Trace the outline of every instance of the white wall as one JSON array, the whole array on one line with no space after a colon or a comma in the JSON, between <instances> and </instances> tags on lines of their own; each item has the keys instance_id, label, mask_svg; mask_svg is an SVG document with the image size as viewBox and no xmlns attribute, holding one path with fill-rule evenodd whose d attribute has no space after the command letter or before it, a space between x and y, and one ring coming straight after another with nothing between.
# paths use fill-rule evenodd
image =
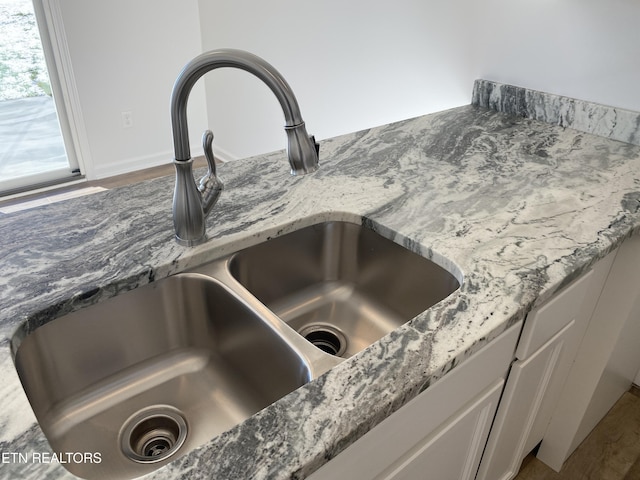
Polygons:
<instances>
[{"instance_id":1,"label":"white wall","mask_svg":"<svg viewBox=\"0 0 640 480\"><path fill-rule=\"evenodd\" d=\"M473 19L462 14L475 0L462 0L446 2L431 0L349 0L327 0L312 3L289 0L266 2L255 0L200 0L201 22L204 50L231 47L247 50L264 58L281 72L295 92L309 133L324 138L469 103L473 81L471 49ZM232 157L244 157L261 152L284 148L286 144L283 117L275 97L256 79L245 72L226 69L210 72L206 77L209 119L219 145Z\"/></svg>"},{"instance_id":2,"label":"white wall","mask_svg":"<svg viewBox=\"0 0 640 480\"><path fill-rule=\"evenodd\" d=\"M473 45L476 76L613 106L640 111L640 2L635 0L483 0L476 3L477 39Z\"/></svg>"},{"instance_id":3,"label":"white wall","mask_svg":"<svg viewBox=\"0 0 640 480\"><path fill-rule=\"evenodd\" d=\"M324 1L310 4L287 0L264 2L257 0L200 0L203 48L236 47L254 52L269 61L285 76L296 93L309 131L321 138L469 103L473 79L484 78L640 111L640 2L633 0L457 0L446 2L431 0L399 0L393 3L377 0ZM212 72L206 77L209 118L224 156L240 157L285 147L285 138L281 130L282 118L276 101L266 89L244 72Z\"/></svg>"},{"instance_id":4,"label":"white wall","mask_svg":"<svg viewBox=\"0 0 640 480\"><path fill-rule=\"evenodd\" d=\"M83 158L86 175L90 178L99 178L173 161L173 150L170 126L169 105L171 89L177 75L186 62L202 51L197 0L184 0L177 2L170 0L113 0L101 2L78 0L59 0L79 98L90 152L89 158ZM189 107L190 123L200 129L207 125L207 116L203 88L194 89ZM132 111L133 128L122 129L122 111ZM196 136L194 144L200 143Z\"/></svg>"},{"instance_id":5,"label":"white wall","mask_svg":"<svg viewBox=\"0 0 640 480\"><path fill-rule=\"evenodd\" d=\"M246 49L263 57L284 74L298 98L309 132L323 138L469 103L474 78L485 78L640 111L640 3L636 0L402 0L325 0L313 3L290 0L184 0L86 2L82 0L60 0L91 152L87 174L101 177L172 160L172 146L168 109L171 86L183 64L202 51L223 47ZM189 103L192 152L199 155L198 140L209 119L221 157L238 158L286 147L282 115L276 100L266 87L248 73L226 69L208 73L195 89ZM134 128L121 128L121 111L133 111Z\"/></svg>"}]
</instances>

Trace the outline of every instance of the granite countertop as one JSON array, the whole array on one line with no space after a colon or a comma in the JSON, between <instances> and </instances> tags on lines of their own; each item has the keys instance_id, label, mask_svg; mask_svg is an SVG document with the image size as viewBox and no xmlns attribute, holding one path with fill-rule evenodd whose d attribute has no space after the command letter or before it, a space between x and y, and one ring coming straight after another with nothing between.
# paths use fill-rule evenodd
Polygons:
<instances>
[{"instance_id":1,"label":"granite countertop","mask_svg":"<svg viewBox=\"0 0 640 480\"><path fill-rule=\"evenodd\" d=\"M471 105L321 141L321 169L305 177L289 177L285 153L279 152L220 166L219 175L227 187L208 222L209 242L195 248L183 248L174 243L171 216L173 178L167 177L0 217L0 370L2 374L0 424L0 479L74 478L59 464L13 462L6 454L50 451L20 384L12 361L11 340L58 316L266 239L323 220L367 221L381 233L464 276L460 290L367 349L196 450L152 474L148 478L284 479L305 477L524 316L640 228L640 118L639 114L478 80Z\"/></svg>"}]
</instances>

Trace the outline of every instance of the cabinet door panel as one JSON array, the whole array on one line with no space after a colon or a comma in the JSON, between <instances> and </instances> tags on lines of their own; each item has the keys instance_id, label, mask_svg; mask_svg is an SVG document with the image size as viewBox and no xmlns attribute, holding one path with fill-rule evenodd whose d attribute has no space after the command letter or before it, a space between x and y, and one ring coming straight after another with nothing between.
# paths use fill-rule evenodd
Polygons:
<instances>
[{"instance_id":1,"label":"cabinet door panel","mask_svg":"<svg viewBox=\"0 0 640 480\"><path fill-rule=\"evenodd\" d=\"M594 273L590 271L564 289L541 307L534 310L528 314L516 352L516 357L521 360L525 359L543 345L569 322L577 317L583 304L584 298Z\"/></svg>"},{"instance_id":2,"label":"cabinet door panel","mask_svg":"<svg viewBox=\"0 0 640 480\"><path fill-rule=\"evenodd\" d=\"M593 306L593 314L566 381L564 388L537 455L539 459L556 471L560 470L563 463L629 387L640 364L640 295L638 286L640 282L640 235L635 235L624 242L617 251L610 254L593 268L602 278L600 291Z\"/></svg>"},{"instance_id":3,"label":"cabinet door panel","mask_svg":"<svg viewBox=\"0 0 640 480\"><path fill-rule=\"evenodd\" d=\"M525 361L514 361L500 406L478 474L478 480L509 480L517 474L523 458L540 440L531 435L534 431L545 431L535 426L549 421L538 417L541 411L551 412L550 408L544 408L546 394L550 385L553 385L554 375L566 341L570 336L576 322L572 321Z\"/></svg>"},{"instance_id":4,"label":"cabinet door panel","mask_svg":"<svg viewBox=\"0 0 640 480\"><path fill-rule=\"evenodd\" d=\"M417 445L387 471L378 476L375 480L411 480L422 479L445 480L470 480L474 479L496 409L504 383L502 379L494 384L485 394L480 396L458 415L439 430Z\"/></svg>"}]
</instances>

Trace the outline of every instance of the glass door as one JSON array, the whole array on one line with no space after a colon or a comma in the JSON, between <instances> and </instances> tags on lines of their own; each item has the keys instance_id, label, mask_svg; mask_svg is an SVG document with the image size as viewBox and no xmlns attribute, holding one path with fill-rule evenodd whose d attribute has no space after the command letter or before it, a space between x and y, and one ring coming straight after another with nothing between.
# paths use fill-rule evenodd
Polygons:
<instances>
[{"instance_id":1,"label":"glass door","mask_svg":"<svg viewBox=\"0 0 640 480\"><path fill-rule=\"evenodd\" d=\"M71 148L66 148L60 123L60 117L54 97L56 76L53 71L49 74L42 40L49 42L48 35L40 35L40 31L47 33L45 21L39 27L32 0L0 0L0 196L61 182L81 174Z\"/></svg>"}]
</instances>

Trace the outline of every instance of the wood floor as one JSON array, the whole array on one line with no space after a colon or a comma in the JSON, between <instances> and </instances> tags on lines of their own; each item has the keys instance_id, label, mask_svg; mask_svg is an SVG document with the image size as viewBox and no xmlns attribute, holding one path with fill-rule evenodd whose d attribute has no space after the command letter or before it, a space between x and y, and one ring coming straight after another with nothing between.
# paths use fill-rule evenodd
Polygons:
<instances>
[{"instance_id":1,"label":"wood floor","mask_svg":"<svg viewBox=\"0 0 640 480\"><path fill-rule=\"evenodd\" d=\"M607 415L597 426L565 463L558 474L531 455L526 458L520 471L515 480L640 480L640 389L633 386L630 391L624 394Z\"/></svg>"},{"instance_id":2,"label":"wood floor","mask_svg":"<svg viewBox=\"0 0 640 480\"><path fill-rule=\"evenodd\" d=\"M165 165L159 166L120 175L110 177L99 180L85 181L68 185L63 184L58 187L41 192L35 193L26 193L17 197L7 198L0 197L0 207L7 206L11 206L39 199L44 199L56 195L82 189L89 187L102 187L108 189L139 182L150 179L174 174L174 165L169 162ZM204 156L194 157L193 169L207 166Z\"/></svg>"}]
</instances>

